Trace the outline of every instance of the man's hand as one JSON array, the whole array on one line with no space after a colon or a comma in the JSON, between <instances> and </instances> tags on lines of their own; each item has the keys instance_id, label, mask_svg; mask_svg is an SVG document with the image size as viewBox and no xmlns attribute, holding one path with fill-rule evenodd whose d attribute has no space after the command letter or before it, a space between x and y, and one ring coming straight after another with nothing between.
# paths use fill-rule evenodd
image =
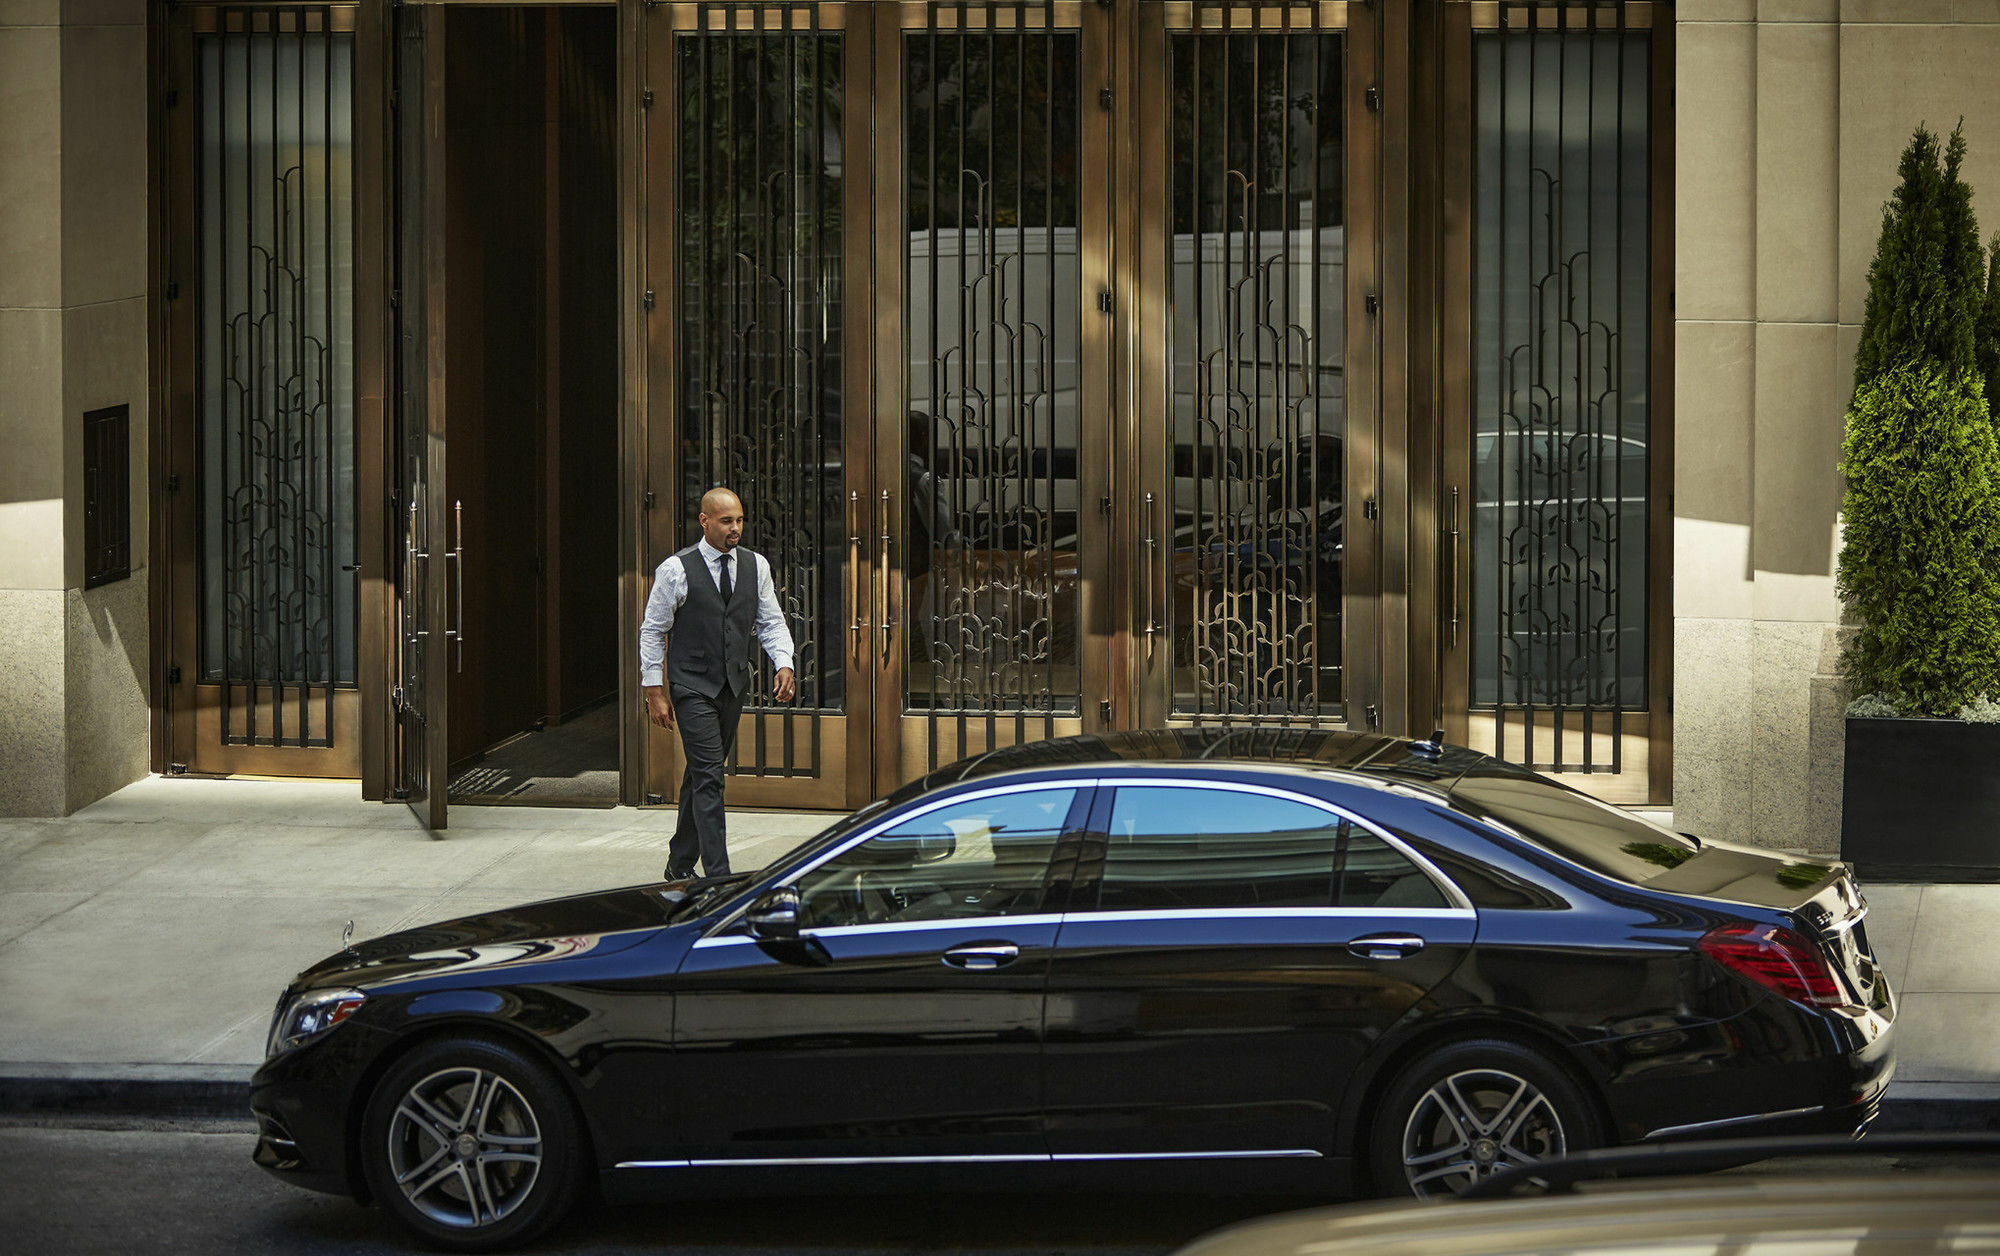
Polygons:
<instances>
[{"instance_id":1,"label":"man's hand","mask_svg":"<svg viewBox=\"0 0 2000 1256\"><path fill-rule=\"evenodd\" d=\"M675 725L672 706L663 688L658 686L651 686L644 689L648 717L651 724L671 731Z\"/></svg>"},{"instance_id":2,"label":"man's hand","mask_svg":"<svg viewBox=\"0 0 2000 1256\"><path fill-rule=\"evenodd\" d=\"M792 668L778 670L774 678L774 697L777 702L791 702L795 694L795 676Z\"/></svg>"}]
</instances>

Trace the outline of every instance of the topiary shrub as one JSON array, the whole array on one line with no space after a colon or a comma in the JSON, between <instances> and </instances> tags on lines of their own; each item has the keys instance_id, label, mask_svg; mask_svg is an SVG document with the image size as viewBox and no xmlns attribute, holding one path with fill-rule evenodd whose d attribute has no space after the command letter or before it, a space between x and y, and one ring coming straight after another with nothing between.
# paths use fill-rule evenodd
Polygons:
<instances>
[{"instance_id":1,"label":"topiary shrub","mask_svg":"<svg viewBox=\"0 0 2000 1256\"><path fill-rule=\"evenodd\" d=\"M1966 144L1957 130L1941 152L1935 136L1919 126L1901 160L1899 184L1885 210L1867 297L1841 466L1846 482L1842 511L1844 538L1836 585L1859 630L1842 663L1853 693L1875 696L1909 716L1951 717L1974 702L2000 693L2000 436L1988 408L1975 331L1984 311L1986 256L1980 245L1969 190L1960 176Z\"/></svg>"},{"instance_id":2,"label":"topiary shrub","mask_svg":"<svg viewBox=\"0 0 2000 1256\"><path fill-rule=\"evenodd\" d=\"M1841 470L1845 476L1844 543L1838 565L1837 588L1861 626L1842 663L1854 693L1876 694L1908 716L1950 717L1986 694L2000 693L2000 579L1994 571L2000 548L2000 444L1974 372L1920 359L1896 364L1859 388L1849 409Z\"/></svg>"},{"instance_id":3,"label":"topiary shrub","mask_svg":"<svg viewBox=\"0 0 2000 1256\"><path fill-rule=\"evenodd\" d=\"M2000 233L1996 233L1991 242L1984 296L1975 336L1977 362L1984 384L1988 409L1996 424L2000 426Z\"/></svg>"}]
</instances>

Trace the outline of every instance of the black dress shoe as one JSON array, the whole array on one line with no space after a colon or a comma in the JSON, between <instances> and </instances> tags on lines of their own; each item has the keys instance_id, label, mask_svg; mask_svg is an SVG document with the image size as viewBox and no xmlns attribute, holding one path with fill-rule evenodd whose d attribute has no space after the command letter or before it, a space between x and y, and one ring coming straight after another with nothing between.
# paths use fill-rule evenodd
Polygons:
<instances>
[{"instance_id":1,"label":"black dress shoe","mask_svg":"<svg viewBox=\"0 0 2000 1256\"><path fill-rule=\"evenodd\" d=\"M694 874L692 869L677 871L670 866L664 870L664 878L668 881L679 881L693 878Z\"/></svg>"}]
</instances>

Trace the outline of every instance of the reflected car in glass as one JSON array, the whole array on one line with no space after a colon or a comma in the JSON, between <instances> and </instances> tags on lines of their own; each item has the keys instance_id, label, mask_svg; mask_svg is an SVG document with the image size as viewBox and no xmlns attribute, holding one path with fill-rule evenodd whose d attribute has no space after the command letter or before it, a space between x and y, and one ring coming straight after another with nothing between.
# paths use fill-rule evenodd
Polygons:
<instances>
[{"instance_id":1,"label":"reflected car in glass","mask_svg":"<svg viewBox=\"0 0 2000 1256\"><path fill-rule=\"evenodd\" d=\"M1175 1185L1445 1195L1514 1165L1587 1148L1735 1132L1854 1132L1874 1115L1891 1073L1894 1000L1867 940L1864 903L1846 867L1692 839L1478 752L1427 742L1313 729L1208 728L1065 738L996 751L944 768L839 821L763 871L728 878L636 886L447 921L353 945L306 970L283 992L252 1092L260 1165L299 1184L373 1201L433 1242L469 1250L524 1242L555 1222L584 1187L799 1191L919 1171L969 1186Z\"/></svg>"}]
</instances>

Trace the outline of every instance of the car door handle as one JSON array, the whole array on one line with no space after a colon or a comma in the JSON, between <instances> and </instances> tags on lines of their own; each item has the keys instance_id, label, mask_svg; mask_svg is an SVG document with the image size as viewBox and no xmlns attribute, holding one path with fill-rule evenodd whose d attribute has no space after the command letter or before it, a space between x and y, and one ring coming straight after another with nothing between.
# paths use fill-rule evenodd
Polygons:
<instances>
[{"instance_id":1,"label":"car door handle","mask_svg":"<svg viewBox=\"0 0 2000 1256\"><path fill-rule=\"evenodd\" d=\"M1009 943L991 944L968 944L948 949L940 959L947 965L975 972L990 971L1003 967L1013 962L1019 955L1019 947Z\"/></svg>"},{"instance_id":2,"label":"car door handle","mask_svg":"<svg viewBox=\"0 0 2000 1256\"><path fill-rule=\"evenodd\" d=\"M1376 934L1357 938L1346 944L1349 952L1362 959L1393 960L1407 957L1421 950L1426 944L1424 939L1410 934Z\"/></svg>"}]
</instances>

